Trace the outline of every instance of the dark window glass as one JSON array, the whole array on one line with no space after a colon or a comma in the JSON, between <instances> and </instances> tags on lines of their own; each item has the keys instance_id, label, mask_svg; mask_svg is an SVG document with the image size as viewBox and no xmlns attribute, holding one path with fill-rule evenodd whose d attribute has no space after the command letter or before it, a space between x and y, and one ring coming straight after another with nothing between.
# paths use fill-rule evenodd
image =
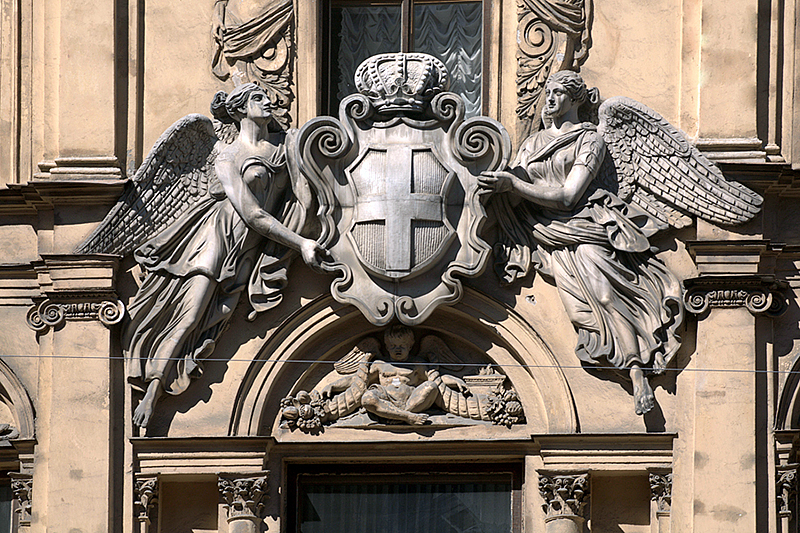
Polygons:
<instances>
[{"instance_id":1,"label":"dark window glass","mask_svg":"<svg viewBox=\"0 0 800 533\"><path fill-rule=\"evenodd\" d=\"M427 480L421 475L409 480L409 476L398 476L378 482L371 482L363 476L359 479L348 480L348 476L327 477L300 476L298 497L298 532L303 533L413 533L423 531L434 531L438 533L509 533L512 529L512 487L510 475L506 482L501 479L466 481L439 477L435 480Z\"/></svg>"},{"instance_id":2,"label":"dark window glass","mask_svg":"<svg viewBox=\"0 0 800 533\"><path fill-rule=\"evenodd\" d=\"M10 484L0 484L0 533L11 533L12 529L12 507L13 493Z\"/></svg>"}]
</instances>

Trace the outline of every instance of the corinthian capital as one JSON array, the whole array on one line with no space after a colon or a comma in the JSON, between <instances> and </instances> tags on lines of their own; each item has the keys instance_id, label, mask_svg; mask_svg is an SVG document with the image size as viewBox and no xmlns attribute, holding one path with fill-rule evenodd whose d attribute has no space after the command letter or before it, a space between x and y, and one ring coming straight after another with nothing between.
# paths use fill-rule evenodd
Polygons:
<instances>
[{"instance_id":1,"label":"corinthian capital","mask_svg":"<svg viewBox=\"0 0 800 533\"><path fill-rule=\"evenodd\" d=\"M268 471L252 475L230 474L220 474L218 481L219 492L228 513L228 522L239 519L252 519L261 518L264 506L263 502L268 496Z\"/></svg>"},{"instance_id":2,"label":"corinthian capital","mask_svg":"<svg viewBox=\"0 0 800 533\"><path fill-rule=\"evenodd\" d=\"M589 491L589 485L588 474L578 474L574 475L541 475L539 481L539 491L544 501L543 508L546 514L546 522L562 518L577 518L583 520L585 508L588 503Z\"/></svg>"}]
</instances>

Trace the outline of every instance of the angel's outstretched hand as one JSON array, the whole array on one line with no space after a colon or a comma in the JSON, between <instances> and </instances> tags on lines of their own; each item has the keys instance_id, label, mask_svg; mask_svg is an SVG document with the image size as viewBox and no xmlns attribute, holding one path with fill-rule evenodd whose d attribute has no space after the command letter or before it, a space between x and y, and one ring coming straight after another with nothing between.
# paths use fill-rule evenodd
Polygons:
<instances>
[{"instance_id":1,"label":"angel's outstretched hand","mask_svg":"<svg viewBox=\"0 0 800 533\"><path fill-rule=\"evenodd\" d=\"M329 252L314 240L308 239L303 239L300 248L300 252L305 263L314 270L321 271L321 263L325 261L329 261L331 257Z\"/></svg>"},{"instance_id":2,"label":"angel's outstretched hand","mask_svg":"<svg viewBox=\"0 0 800 533\"><path fill-rule=\"evenodd\" d=\"M484 171L478 178L479 194L510 192L513 188L513 183L516 178L515 174L505 171Z\"/></svg>"}]
</instances>

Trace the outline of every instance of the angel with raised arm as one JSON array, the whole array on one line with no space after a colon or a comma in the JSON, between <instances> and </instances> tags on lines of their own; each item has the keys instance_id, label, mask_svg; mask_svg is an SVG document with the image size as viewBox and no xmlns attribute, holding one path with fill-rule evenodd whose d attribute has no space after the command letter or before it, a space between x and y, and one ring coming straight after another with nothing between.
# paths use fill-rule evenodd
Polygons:
<instances>
[{"instance_id":1,"label":"angel with raised arm","mask_svg":"<svg viewBox=\"0 0 800 533\"><path fill-rule=\"evenodd\" d=\"M252 310L249 318L278 304L287 279L286 270L295 250L309 266L318 267L327 252L314 241L302 236L310 194L298 175L287 170L284 132L272 131L272 106L264 90L252 83L239 85L230 95L218 93L211 108L216 118L238 125L238 133L231 145L219 140L209 119L201 115L190 115L177 122L160 138L132 180L126 192L101 225L78 249L78 253L102 252L133 255L144 271L144 280L128 308L130 316L122 331L122 343L130 383L145 393L133 416L134 425L146 427L162 394L181 394L202 371L202 360L211 354L242 293L246 289Z\"/></svg>"},{"instance_id":2,"label":"angel with raised arm","mask_svg":"<svg viewBox=\"0 0 800 533\"><path fill-rule=\"evenodd\" d=\"M478 181L483 193L493 195L491 206L500 227L501 242L496 248L500 275L507 284L525 276L532 268L553 279L568 315L578 333L576 355L587 364L618 369L632 381L636 414L645 414L654 407L654 397L648 375L662 373L681 344L676 331L683 321L682 284L654 254L648 239L660 230L689 225L693 215L718 224L737 224L751 219L759 211L762 198L740 184L726 181L719 170L686 141L686 137L655 112L629 98L615 97L600 104L597 89L588 89L581 77L573 71L561 71L551 76L545 85L544 128L524 141L514 162L507 171L485 173Z\"/></svg>"}]
</instances>

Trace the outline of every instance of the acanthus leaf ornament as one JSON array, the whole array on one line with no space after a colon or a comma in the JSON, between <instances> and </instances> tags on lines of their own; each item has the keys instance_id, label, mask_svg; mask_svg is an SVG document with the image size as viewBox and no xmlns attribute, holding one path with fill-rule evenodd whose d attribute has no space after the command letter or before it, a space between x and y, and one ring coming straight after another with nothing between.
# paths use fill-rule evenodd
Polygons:
<instances>
[{"instance_id":1,"label":"acanthus leaf ornament","mask_svg":"<svg viewBox=\"0 0 800 533\"><path fill-rule=\"evenodd\" d=\"M421 324L438 306L457 303L463 293L460 278L479 275L485 267L491 248L478 234L487 216L477 192L477 176L481 171L503 169L510 156L510 140L504 128L491 118L477 117L464 121L464 104L460 96L446 92L448 74L443 63L427 54L381 54L368 59L356 70L356 84L361 92L343 99L339 119L318 118L308 122L300 131L294 154L317 196L322 233L321 241L334 258L322 267L339 275L330 288L336 300L357 306L371 323L383 326L396 318L405 325Z\"/></svg>"}]
</instances>

